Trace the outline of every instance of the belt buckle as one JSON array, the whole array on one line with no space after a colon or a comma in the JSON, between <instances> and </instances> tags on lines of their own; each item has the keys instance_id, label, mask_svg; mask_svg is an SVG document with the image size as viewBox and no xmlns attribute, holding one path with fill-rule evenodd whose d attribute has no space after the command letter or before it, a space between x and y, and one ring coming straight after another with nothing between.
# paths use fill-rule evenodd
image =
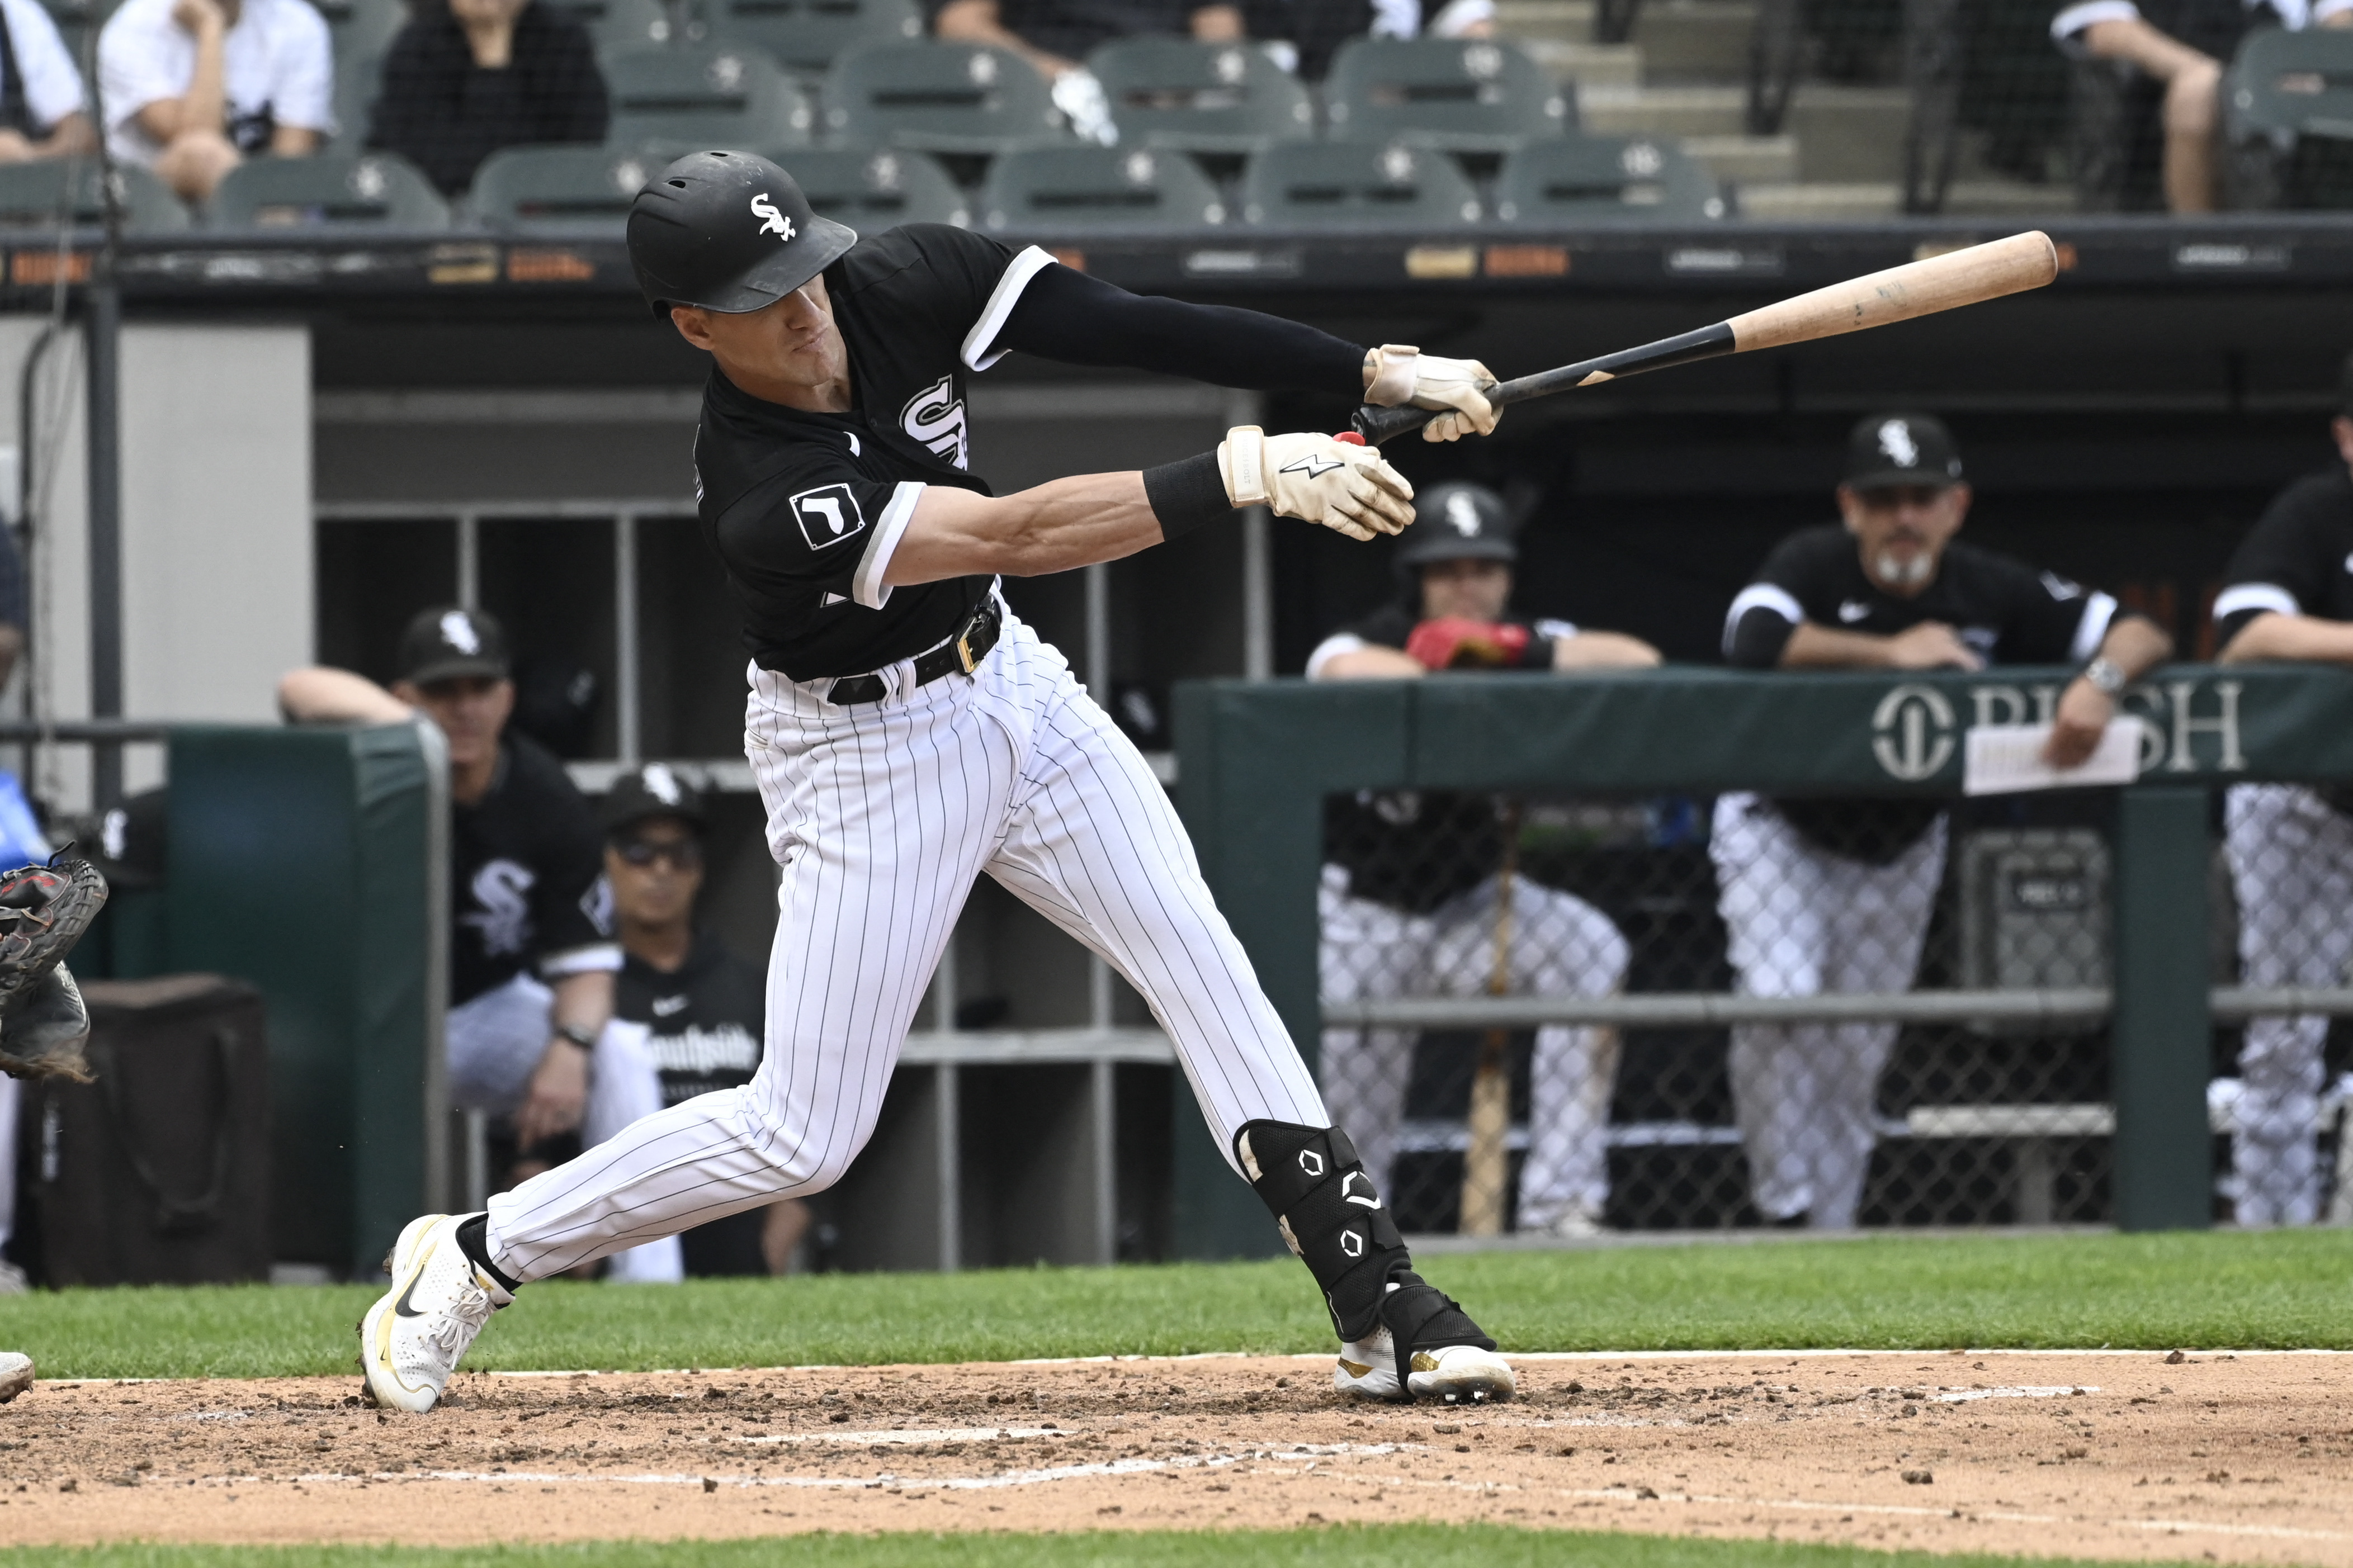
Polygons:
<instances>
[{"instance_id":1,"label":"belt buckle","mask_svg":"<svg viewBox=\"0 0 2353 1568\"><path fill-rule=\"evenodd\" d=\"M969 644L969 632L959 634L954 645L963 673L969 676L976 670L977 661L972 652Z\"/></svg>"}]
</instances>

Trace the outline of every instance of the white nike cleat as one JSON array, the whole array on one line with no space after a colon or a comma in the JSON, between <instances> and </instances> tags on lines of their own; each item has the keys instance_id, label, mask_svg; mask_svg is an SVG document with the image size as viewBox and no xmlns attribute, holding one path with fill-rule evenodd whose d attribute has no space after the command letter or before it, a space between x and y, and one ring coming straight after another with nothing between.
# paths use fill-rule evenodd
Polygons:
<instances>
[{"instance_id":1,"label":"white nike cleat","mask_svg":"<svg viewBox=\"0 0 2353 1568\"><path fill-rule=\"evenodd\" d=\"M475 1215L422 1215L405 1227L388 1258L392 1285L369 1310L360 1325L361 1360L368 1393L377 1405L423 1414L435 1406L449 1376L491 1314L515 1299L466 1256L457 1237L458 1228Z\"/></svg>"},{"instance_id":2,"label":"white nike cleat","mask_svg":"<svg viewBox=\"0 0 2353 1568\"><path fill-rule=\"evenodd\" d=\"M1423 1397L1451 1404L1499 1402L1512 1398L1516 1387L1514 1372L1500 1355L1474 1345L1461 1344L1413 1352L1402 1387L1393 1337L1385 1326L1365 1340L1344 1344L1335 1368L1335 1388L1344 1395L1395 1403Z\"/></svg>"},{"instance_id":3,"label":"white nike cleat","mask_svg":"<svg viewBox=\"0 0 2353 1568\"><path fill-rule=\"evenodd\" d=\"M6 1404L33 1385L36 1374L35 1363L29 1356L15 1352L0 1352L0 1404Z\"/></svg>"}]
</instances>

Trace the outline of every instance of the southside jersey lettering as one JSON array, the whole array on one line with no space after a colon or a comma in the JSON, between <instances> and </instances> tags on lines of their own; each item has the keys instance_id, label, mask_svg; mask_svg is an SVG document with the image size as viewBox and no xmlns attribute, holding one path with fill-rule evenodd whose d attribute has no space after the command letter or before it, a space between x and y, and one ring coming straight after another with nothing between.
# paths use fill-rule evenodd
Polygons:
<instances>
[{"instance_id":1,"label":"southside jersey lettering","mask_svg":"<svg viewBox=\"0 0 2353 1568\"><path fill-rule=\"evenodd\" d=\"M612 942L601 889L602 839L587 804L554 756L527 737L511 731L501 741L499 765L491 788L478 803L452 805L451 1005L463 1003L531 969L545 979L589 970L618 968L621 953Z\"/></svg>"},{"instance_id":2,"label":"southside jersey lettering","mask_svg":"<svg viewBox=\"0 0 2353 1568\"><path fill-rule=\"evenodd\" d=\"M892 589L881 580L924 485L952 485L988 495L988 486L971 474L965 377L1003 357L997 339L1028 282L1052 259L1035 247L1017 255L993 239L945 226L914 224L862 239L823 274L851 368L854 407L845 415L806 413L749 396L714 367L707 385L695 453L701 521L725 566L754 661L797 681L866 673L924 651L951 637L994 585L982 574Z\"/></svg>"}]
</instances>

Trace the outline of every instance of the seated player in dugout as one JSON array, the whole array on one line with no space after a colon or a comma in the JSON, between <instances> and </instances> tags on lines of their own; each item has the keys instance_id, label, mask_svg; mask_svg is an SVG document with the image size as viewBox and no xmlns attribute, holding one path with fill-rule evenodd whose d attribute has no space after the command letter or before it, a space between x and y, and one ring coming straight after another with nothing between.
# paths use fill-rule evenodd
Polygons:
<instances>
[{"instance_id":1,"label":"seated player in dugout","mask_svg":"<svg viewBox=\"0 0 2353 1568\"><path fill-rule=\"evenodd\" d=\"M1391 344L1369 350L1275 316L1130 294L1030 249L944 225L908 224L866 237L816 214L788 173L757 155L706 151L673 162L638 194L627 226L630 257L649 306L712 360L694 453L703 530L721 560L751 657L745 742L780 874L764 1063L750 1084L672 1105L470 1215L419 1216L395 1243L391 1288L362 1321L360 1355L372 1398L427 1411L488 1317L535 1280L714 1218L832 1186L871 1136L901 1047L973 881L985 873L1112 964L1152 1007L1233 1171L1252 1187L1309 1269L1340 1342L1334 1385L1352 1397L1474 1401L1510 1396L1513 1370L1465 1310L1426 1280L1211 897L1180 820L1144 757L997 591L998 574L1039 575L1119 559L1259 506L1365 541L1411 523L1411 486L1373 449L1326 435L1232 427L1212 449L1149 468L1066 477L999 498L974 472L968 378L1016 350L1059 361L1433 410L1429 439L1493 428L1485 366Z\"/></svg>"},{"instance_id":2,"label":"seated player in dugout","mask_svg":"<svg viewBox=\"0 0 2353 1568\"><path fill-rule=\"evenodd\" d=\"M452 1106L492 1116L495 1171L529 1157L568 1152L576 1142L622 957L605 922L598 886L604 843L592 810L554 756L508 724L516 700L507 640L500 622L485 612L449 606L420 611L404 630L390 690L353 672L318 666L291 671L279 684L280 707L292 722L393 724L429 717L448 743L451 804L450 992L446 1034Z\"/></svg>"},{"instance_id":3,"label":"seated player in dugout","mask_svg":"<svg viewBox=\"0 0 2353 1568\"><path fill-rule=\"evenodd\" d=\"M605 803L605 875L624 962L616 980L616 1023L640 1026L659 1079L659 1109L750 1083L762 1062L765 1009L764 973L696 921L697 900L704 884L709 816L702 793L669 765L654 762L618 777ZM746 1209L688 1229L678 1237L683 1274L691 1276L786 1274L809 1223L808 1205L798 1198L785 1198L761 1208Z\"/></svg>"},{"instance_id":4,"label":"seated player in dugout","mask_svg":"<svg viewBox=\"0 0 2353 1568\"><path fill-rule=\"evenodd\" d=\"M2353 787L2270 783L2233 785L2225 795L2225 842L2236 893L2242 984L2252 987L2332 988L2345 984L2353 945ZM2276 497L2232 556L2213 608L2221 662L2292 661L2353 666L2353 358L2347 359L2331 433L2337 455L2325 468L2294 482ZM2240 1083L2232 1149L2236 1222L2242 1226L2305 1225L2321 1218L2323 1205L2317 1147L2328 1016L2270 1015L2249 1019L2238 1062Z\"/></svg>"},{"instance_id":5,"label":"seated player in dugout","mask_svg":"<svg viewBox=\"0 0 2353 1568\"><path fill-rule=\"evenodd\" d=\"M1972 499L1958 452L1942 422L1918 414L1867 416L1852 429L1838 503L1843 522L1804 529L1781 541L1728 609L1724 647L1728 663L1753 669L1979 669L1990 663L2079 665L2056 702L2043 758L2056 767L2078 766L2094 751L2125 689L2170 654L2170 638L2149 620L2057 574L1957 540ZM1770 799L1737 791L1717 797L1710 844L1738 992L1761 997L1905 991L1912 985L1947 848L1942 803L1917 799ZM1757 1209L1767 1221L1841 1230L1856 1225L1874 1144L1876 1089L1899 1030L1892 1022L1736 1025L1731 1031L1729 1074Z\"/></svg>"},{"instance_id":6,"label":"seated player in dugout","mask_svg":"<svg viewBox=\"0 0 2353 1568\"><path fill-rule=\"evenodd\" d=\"M1628 945L1609 918L1578 897L1513 876L1506 903L1503 873L1509 829L1506 803L1485 794L1368 791L1327 801L1319 908L1321 989L1325 996L1351 1000L1488 993L1500 966L1514 994L1603 996L1623 987ZM1395 556L1401 594L1318 644L1306 664L1310 679L1411 679L1437 669L1585 669L1655 667L1659 652L1634 637L1509 615L1517 549L1503 497L1480 485L1450 481L1420 492L1416 522ZM1551 1026L1537 1030L1530 1072L1529 1145L1519 1180L1516 1228L1573 1237L1599 1230L1609 1194L1606 1134L1620 1046L1615 1029ZM1346 1129L1374 1178L1391 1189L1416 1030L1326 1029L1318 1073L1335 1123Z\"/></svg>"}]
</instances>

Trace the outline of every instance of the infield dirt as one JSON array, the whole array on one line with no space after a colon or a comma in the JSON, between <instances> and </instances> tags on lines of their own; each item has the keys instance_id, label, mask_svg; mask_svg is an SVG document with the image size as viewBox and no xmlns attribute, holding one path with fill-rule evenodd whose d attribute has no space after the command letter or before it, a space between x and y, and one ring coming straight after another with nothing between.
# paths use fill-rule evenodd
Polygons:
<instances>
[{"instance_id":1,"label":"infield dirt","mask_svg":"<svg viewBox=\"0 0 2353 1568\"><path fill-rule=\"evenodd\" d=\"M1473 1410L1341 1403L1323 1358L1235 1358L615 1374L459 1374L443 1408L424 1417L377 1411L358 1402L356 1379L43 1384L0 1412L0 1542L417 1542L765 1535L807 1531L1273 1527L1424 1519L2094 1557L2353 1564L2353 1356L2326 1353L1814 1352L1524 1357L1518 1401Z\"/></svg>"}]
</instances>

